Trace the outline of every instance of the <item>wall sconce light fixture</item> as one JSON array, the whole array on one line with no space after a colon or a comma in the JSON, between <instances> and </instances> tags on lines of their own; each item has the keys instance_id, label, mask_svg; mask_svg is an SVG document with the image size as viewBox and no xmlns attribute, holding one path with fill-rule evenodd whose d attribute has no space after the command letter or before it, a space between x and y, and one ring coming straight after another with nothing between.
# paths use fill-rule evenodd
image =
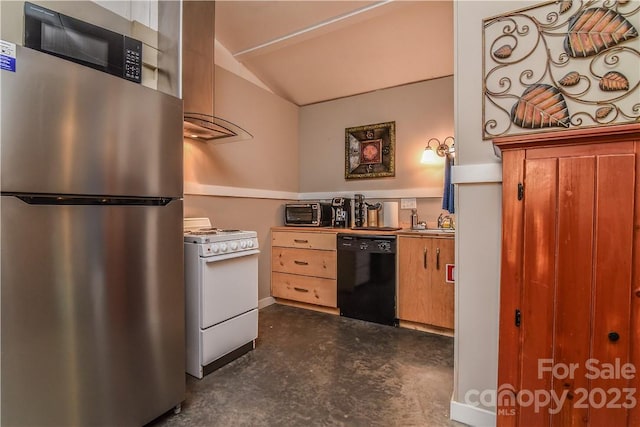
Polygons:
<instances>
[{"instance_id":1,"label":"wall sconce light fixture","mask_svg":"<svg viewBox=\"0 0 640 427\"><path fill-rule=\"evenodd\" d=\"M436 138L431 138L428 142L425 148L421 159L421 163L426 164L433 164L438 163L438 157L453 156L455 152L455 140L452 136L448 136L441 142Z\"/></svg>"}]
</instances>

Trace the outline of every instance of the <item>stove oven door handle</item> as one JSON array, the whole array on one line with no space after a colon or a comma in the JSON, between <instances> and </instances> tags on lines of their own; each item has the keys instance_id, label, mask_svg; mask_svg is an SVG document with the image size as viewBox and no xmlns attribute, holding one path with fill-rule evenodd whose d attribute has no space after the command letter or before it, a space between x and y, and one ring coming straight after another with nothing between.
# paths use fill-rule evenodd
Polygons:
<instances>
[{"instance_id":1,"label":"stove oven door handle","mask_svg":"<svg viewBox=\"0 0 640 427\"><path fill-rule=\"evenodd\" d=\"M249 250L220 255L218 255L202 258L207 263L217 262L236 258L246 256L248 256L261 253L259 249L255 249Z\"/></svg>"}]
</instances>

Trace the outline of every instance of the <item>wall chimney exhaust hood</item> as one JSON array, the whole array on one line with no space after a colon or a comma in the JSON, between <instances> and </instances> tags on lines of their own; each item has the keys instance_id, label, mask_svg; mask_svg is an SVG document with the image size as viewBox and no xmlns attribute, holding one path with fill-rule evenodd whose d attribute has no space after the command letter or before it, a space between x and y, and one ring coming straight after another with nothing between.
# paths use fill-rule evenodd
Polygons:
<instances>
[{"instance_id":1,"label":"wall chimney exhaust hood","mask_svg":"<svg viewBox=\"0 0 640 427\"><path fill-rule=\"evenodd\" d=\"M210 142L230 142L250 139L254 137L249 132L234 124L218 117L197 113L185 113L184 118L183 137L196 140Z\"/></svg>"},{"instance_id":2,"label":"wall chimney exhaust hood","mask_svg":"<svg viewBox=\"0 0 640 427\"><path fill-rule=\"evenodd\" d=\"M231 122L215 116L214 99L215 64L214 60L215 38L215 1L184 0L183 5L182 71L182 79L184 110L184 121L183 136L190 139L209 142L223 143L251 139L252 135L241 127Z\"/></svg>"}]
</instances>

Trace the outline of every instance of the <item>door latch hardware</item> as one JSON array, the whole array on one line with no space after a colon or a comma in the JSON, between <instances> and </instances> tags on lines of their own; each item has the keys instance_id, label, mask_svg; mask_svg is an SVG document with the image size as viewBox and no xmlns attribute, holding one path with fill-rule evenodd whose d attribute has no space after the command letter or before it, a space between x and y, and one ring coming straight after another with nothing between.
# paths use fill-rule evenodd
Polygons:
<instances>
[{"instance_id":1,"label":"door latch hardware","mask_svg":"<svg viewBox=\"0 0 640 427\"><path fill-rule=\"evenodd\" d=\"M518 183L517 197L519 201L523 200L524 196L524 187L523 183Z\"/></svg>"},{"instance_id":2,"label":"door latch hardware","mask_svg":"<svg viewBox=\"0 0 640 427\"><path fill-rule=\"evenodd\" d=\"M521 323L521 311L518 309L516 309L515 312L515 325L516 327L520 327Z\"/></svg>"}]
</instances>

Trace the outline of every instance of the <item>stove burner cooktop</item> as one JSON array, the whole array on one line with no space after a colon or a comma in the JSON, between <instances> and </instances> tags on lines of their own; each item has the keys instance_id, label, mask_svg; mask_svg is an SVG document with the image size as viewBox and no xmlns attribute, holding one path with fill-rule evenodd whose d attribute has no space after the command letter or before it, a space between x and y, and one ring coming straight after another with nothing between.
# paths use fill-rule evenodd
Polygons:
<instances>
[{"instance_id":1,"label":"stove burner cooktop","mask_svg":"<svg viewBox=\"0 0 640 427\"><path fill-rule=\"evenodd\" d=\"M194 236L203 235L213 235L229 233L239 233L242 231L238 229L226 229L208 228L200 229L185 231L185 235L190 235Z\"/></svg>"},{"instance_id":2,"label":"stove burner cooktop","mask_svg":"<svg viewBox=\"0 0 640 427\"><path fill-rule=\"evenodd\" d=\"M205 228L201 229L188 231L185 232L185 234L194 235L200 235L217 234L218 230L214 228Z\"/></svg>"},{"instance_id":3,"label":"stove burner cooktop","mask_svg":"<svg viewBox=\"0 0 640 427\"><path fill-rule=\"evenodd\" d=\"M237 246L241 249L253 248L257 248L257 233L254 231L248 231L237 229L213 227L208 218L186 218L184 225L184 241L187 243L206 244L210 244L218 242L225 242L232 243L234 240L238 245L234 244L230 246ZM248 245L250 239L253 244ZM243 245L243 240L246 245Z\"/></svg>"}]
</instances>

